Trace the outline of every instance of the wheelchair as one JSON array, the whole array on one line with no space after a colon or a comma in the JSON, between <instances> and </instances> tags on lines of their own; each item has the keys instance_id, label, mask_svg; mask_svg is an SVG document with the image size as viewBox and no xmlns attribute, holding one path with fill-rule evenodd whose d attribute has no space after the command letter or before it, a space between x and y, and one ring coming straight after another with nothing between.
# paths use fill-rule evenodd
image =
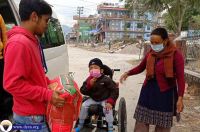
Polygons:
<instances>
[{"instance_id":1,"label":"wheelchair","mask_svg":"<svg viewBox=\"0 0 200 132\"><path fill-rule=\"evenodd\" d=\"M105 119L105 116L103 112L103 108L101 105L97 104L93 104L92 106L91 104L88 110L88 116L85 120L83 130L82 128L81 132L107 132L108 128L108 125ZM126 102L124 97L121 97L119 103L118 109L117 111L114 105L113 110L113 119L114 117L113 125L114 131L119 132L127 132L127 117L126 106ZM115 69L111 70L107 65L105 70L104 68L104 74L112 78L115 71L120 71L120 69ZM83 98L83 102L87 100L89 98L88 96L84 96ZM79 122L78 120L75 126L76 127L78 126L78 122ZM117 131L116 129L117 127Z\"/></svg>"}]
</instances>

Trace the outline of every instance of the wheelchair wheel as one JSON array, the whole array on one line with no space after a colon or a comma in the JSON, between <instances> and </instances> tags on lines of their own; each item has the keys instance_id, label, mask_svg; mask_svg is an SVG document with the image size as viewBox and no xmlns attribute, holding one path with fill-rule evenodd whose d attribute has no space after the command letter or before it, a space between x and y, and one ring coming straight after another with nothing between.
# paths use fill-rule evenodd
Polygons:
<instances>
[{"instance_id":1,"label":"wheelchair wheel","mask_svg":"<svg viewBox=\"0 0 200 132\"><path fill-rule=\"evenodd\" d=\"M124 98L122 97L119 102L118 115L118 132L127 132L127 117L126 106L126 102Z\"/></svg>"}]
</instances>

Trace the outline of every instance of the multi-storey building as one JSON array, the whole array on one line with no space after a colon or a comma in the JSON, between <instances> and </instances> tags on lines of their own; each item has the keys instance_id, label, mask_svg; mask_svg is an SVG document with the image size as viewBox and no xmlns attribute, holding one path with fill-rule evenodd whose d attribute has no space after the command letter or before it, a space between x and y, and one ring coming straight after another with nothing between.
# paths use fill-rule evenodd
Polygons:
<instances>
[{"instance_id":1,"label":"multi-storey building","mask_svg":"<svg viewBox=\"0 0 200 132\"><path fill-rule=\"evenodd\" d=\"M150 34L151 30L152 31L155 21L155 16L152 14L148 12L142 14L142 15L137 12L138 11L133 11L131 12L123 6L119 6L118 4L107 3L103 3L97 6L97 8L99 17L99 21L97 23L97 27L99 23L99 25L103 25L104 26L100 26L102 31L100 32L104 32L104 37L105 41L112 41L117 39L128 38L134 38L141 37L145 39L143 40L149 40Z\"/></svg>"},{"instance_id":2,"label":"multi-storey building","mask_svg":"<svg viewBox=\"0 0 200 132\"><path fill-rule=\"evenodd\" d=\"M80 38L81 41L86 41L90 39L90 32L91 30L96 28L96 23L97 19L96 16L91 15L87 17L73 16L73 20L77 20L79 22L75 25L77 25L76 30L74 27L74 29L77 33L77 34Z\"/></svg>"}]
</instances>

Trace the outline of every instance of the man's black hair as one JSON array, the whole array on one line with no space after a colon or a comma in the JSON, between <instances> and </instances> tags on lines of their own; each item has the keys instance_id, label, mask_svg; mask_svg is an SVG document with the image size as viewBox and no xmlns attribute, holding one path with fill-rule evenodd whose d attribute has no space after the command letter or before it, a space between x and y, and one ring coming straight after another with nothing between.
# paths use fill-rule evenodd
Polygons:
<instances>
[{"instance_id":1,"label":"man's black hair","mask_svg":"<svg viewBox=\"0 0 200 132\"><path fill-rule=\"evenodd\" d=\"M21 0L19 6L19 13L21 20L22 21L29 20L30 16L32 12L36 12L38 16L45 15L52 15L52 11L51 7L46 1L42 0Z\"/></svg>"},{"instance_id":2,"label":"man's black hair","mask_svg":"<svg viewBox=\"0 0 200 132\"><path fill-rule=\"evenodd\" d=\"M164 28L159 27L159 28L154 29L151 33L151 35L157 35L162 36L160 37L164 40L169 38L168 35L167 30Z\"/></svg>"}]
</instances>

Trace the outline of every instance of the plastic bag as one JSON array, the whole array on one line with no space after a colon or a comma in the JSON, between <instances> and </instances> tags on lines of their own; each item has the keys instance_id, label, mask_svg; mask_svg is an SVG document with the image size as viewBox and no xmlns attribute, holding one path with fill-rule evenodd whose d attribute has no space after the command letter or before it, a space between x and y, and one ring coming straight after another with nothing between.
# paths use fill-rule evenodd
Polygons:
<instances>
[{"instance_id":1,"label":"plastic bag","mask_svg":"<svg viewBox=\"0 0 200 132\"><path fill-rule=\"evenodd\" d=\"M66 99L66 102L64 106L62 107L57 107L53 105L49 102L47 108L47 120L50 128L52 132L71 132L71 131L73 127L73 122L78 119L79 114L82 100L82 97L77 84L70 76L66 75L62 75L52 80L49 86L52 90L60 90L64 93L60 96Z\"/></svg>"}]
</instances>

